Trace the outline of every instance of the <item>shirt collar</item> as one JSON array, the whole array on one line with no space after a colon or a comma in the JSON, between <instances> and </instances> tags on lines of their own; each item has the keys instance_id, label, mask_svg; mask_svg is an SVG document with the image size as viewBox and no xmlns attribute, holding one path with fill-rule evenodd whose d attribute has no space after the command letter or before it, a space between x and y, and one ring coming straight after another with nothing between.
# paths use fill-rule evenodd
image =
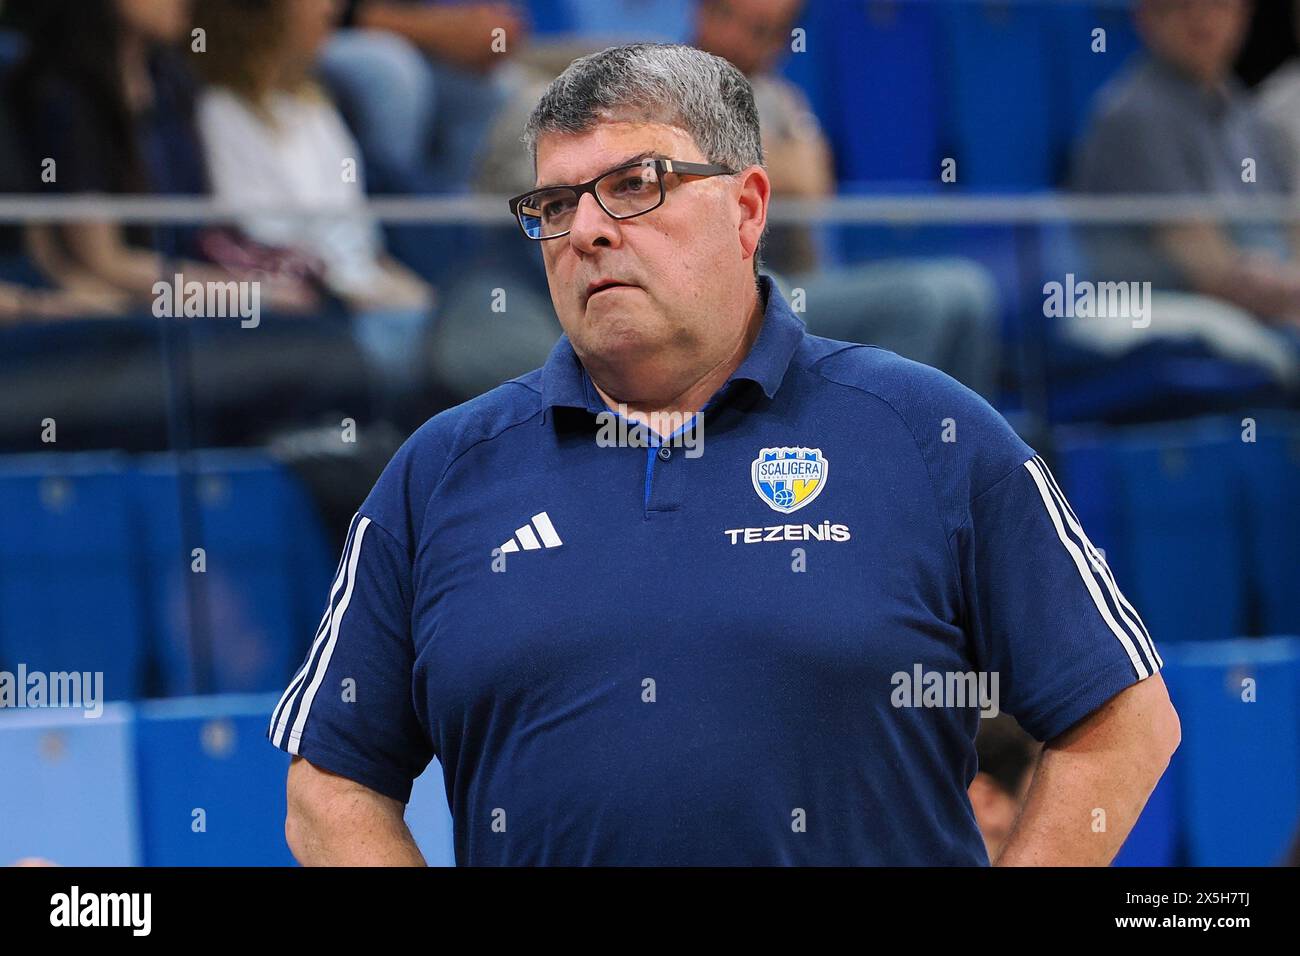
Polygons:
<instances>
[{"instance_id":1,"label":"shirt collar","mask_svg":"<svg viewBox=\"0 0 1300 956\"><path fill-rule=\"evenodd\" d=\"M797 348L806 332L804 324L793 312L769 275L760 273L758 278L760 295L765 303L762 327L747 356L714 397L726 390L738 379L756 382L769 399L775 396ZM573 349L567 335L561 335L542 370L542 394L547 405L583 408L596 414L608 410Z\"/></svg>"}]
</instances>

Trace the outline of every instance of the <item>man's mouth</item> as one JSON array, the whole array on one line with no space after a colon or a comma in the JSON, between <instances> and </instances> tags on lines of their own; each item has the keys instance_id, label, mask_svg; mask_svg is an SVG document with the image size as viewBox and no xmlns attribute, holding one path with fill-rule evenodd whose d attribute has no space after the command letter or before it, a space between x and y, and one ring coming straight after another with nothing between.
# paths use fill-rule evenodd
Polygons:
<instances>
[{"instance_id":1,"label":"man's mouth","mask_svg":"<svg viewBox=\"0 0 1300 956\"><path fill-rule=\"evenodd\" d=\"M600 280L589 285L586 295L587 301L600 293L621 288L640 288L634 284L623 282L616 280Z\"/></svg>"}]
</instances>

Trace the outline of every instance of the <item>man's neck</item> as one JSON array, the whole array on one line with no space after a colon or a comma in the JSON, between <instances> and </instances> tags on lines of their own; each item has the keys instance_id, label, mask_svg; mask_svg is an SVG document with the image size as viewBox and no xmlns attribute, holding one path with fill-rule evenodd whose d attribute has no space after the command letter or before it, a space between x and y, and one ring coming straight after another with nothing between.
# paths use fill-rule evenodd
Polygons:
<instances>
[{"instance_id":1,"label":"man's neck","mask_svg":"<svg viewBox=\"0 0 1300 956\"><path fill-rule=\"evenodd\" d=\"M765 305L756 287L749 302L749 316L742 334L728 355L690 384L671 397L642 401L621 401L602 388L593 377L592 381L600 397L611 410L621 410L629 418L649 424L656 418L674 413L688 415L699 411L726 382L747 357L760 331L763 321Z\"/></svg>"}]
</instances>

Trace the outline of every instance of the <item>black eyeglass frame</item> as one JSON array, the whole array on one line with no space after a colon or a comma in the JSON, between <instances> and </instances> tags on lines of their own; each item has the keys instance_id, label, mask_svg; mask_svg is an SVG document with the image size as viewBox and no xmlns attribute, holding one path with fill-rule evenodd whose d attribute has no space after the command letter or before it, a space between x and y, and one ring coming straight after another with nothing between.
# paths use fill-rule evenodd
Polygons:
<instances>
[{"instance_id":1,"label":"black eyeglass frame","mask_svg":"<svg viewBox=\"0 0 1300 956\"><path fill-rule=\"evenodd\" d=\"M732 175L736 172L720 165L678 161L661 158L640 160L607 170L585 183L573 185L558 185L533 188L509 200L509 207L512 215L528 239L532 241L546 241L568 235L571 229L550 236L536 237L529 234L520 214L520 205L530 196L552 189L569 189L574 191L577 197L575 205L580 202L583 195L591 193L602 210L613 219L625 220L641 216L661 206L666 200L666 189L663 177L669 173L704 176ZM596 189L596 184L612 174L653 164L657 171L656 181L659 188L659 198L653 205L642 211L628 215L617 215L606 207Z\"/></svg>"}]
</instances>

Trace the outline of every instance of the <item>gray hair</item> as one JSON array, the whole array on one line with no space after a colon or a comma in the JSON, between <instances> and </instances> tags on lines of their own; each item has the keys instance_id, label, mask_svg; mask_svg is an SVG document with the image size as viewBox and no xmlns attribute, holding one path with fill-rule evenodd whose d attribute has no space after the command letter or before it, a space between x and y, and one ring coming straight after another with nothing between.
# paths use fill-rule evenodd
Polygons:
<instances>
[{"instance_id":1,"label":"gray hair","mask_svg":"<svg viewBox=\"0 0 1300 956\"><path fill-rule=\"evenodd\" d=\"M528 150L536 174L537 142L541 133L584 133L604 121L635 120L673 125L690 135L708 162L739 171L751 165L764 165L759 119L750 83L743 73L727 60L687 45L659 43L635 43L609 48L575 59L548 87L531 113L520 140ZM754 256L754 270L757 275L765 233Z\"/></svg>"}]
</instances>

